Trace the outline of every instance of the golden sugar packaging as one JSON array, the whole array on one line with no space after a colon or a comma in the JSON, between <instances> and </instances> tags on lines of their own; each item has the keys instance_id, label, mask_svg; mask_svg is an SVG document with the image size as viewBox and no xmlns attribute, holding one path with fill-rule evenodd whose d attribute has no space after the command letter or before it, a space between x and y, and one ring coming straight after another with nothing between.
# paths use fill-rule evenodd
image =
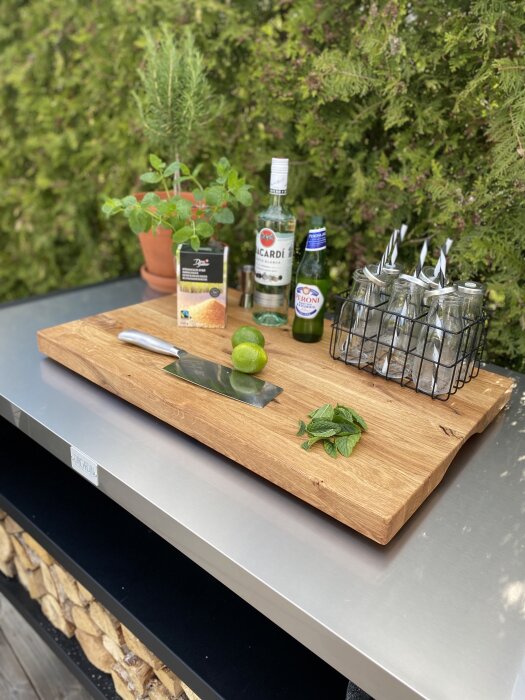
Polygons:
<instances>
[{"instance_id":1,"label":"golden sugar packaging","mask_svg":"<svg viewBox=\"0 0 525 700\"><path fill-rule=\"evenodd\" d=\"M176 254L177 280L177 317L179 326L211 328L222 328L226 327L227 309L227 271L228 247L217 243L211 243L195 252L189 245L179 245Z\"/></svg>"}]
</instances>

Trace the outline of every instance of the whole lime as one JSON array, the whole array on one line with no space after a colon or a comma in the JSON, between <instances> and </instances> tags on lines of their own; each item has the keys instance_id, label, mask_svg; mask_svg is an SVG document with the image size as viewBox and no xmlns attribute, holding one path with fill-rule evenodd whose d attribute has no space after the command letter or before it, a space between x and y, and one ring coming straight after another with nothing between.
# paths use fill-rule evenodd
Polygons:
<instances>
[{"instance_id":1,"label":"whole lime","mask_svg":"<svg viewBox=\"0 0 525 700\"><path fill-rule=\"evenodd\" d=\"M232 347L234 348L241 343L247 342L256 344L261 347L265 347L265 338L260 330L252 326L245 325L239 327L233 334L231 339Z\"/></svg>"},{"instance_id":2,"label":"whole lime","mask_svg":"<svg viewBox=\"0 0 525 700\"><path fill-rule=\"evenodd\" d=\"M251 342L242 342L235 346L232 352L232 362L235 369L246 374L251 374L259 372L264 368L268 360L267 354L261 346Z\"/></svg>"}]
</instances>

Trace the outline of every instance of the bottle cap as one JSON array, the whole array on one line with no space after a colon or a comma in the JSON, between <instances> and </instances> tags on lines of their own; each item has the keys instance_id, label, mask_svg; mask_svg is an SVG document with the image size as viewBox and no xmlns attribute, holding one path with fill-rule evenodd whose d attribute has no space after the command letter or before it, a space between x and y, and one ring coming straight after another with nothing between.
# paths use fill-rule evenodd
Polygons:
<instances>
[{"instance_id":1,"label":"bottle cap","mask_svg":"<svg viewBox=\"0 0 525 700\"><path fill-rule=\"evenodd\" d=\"M289 160L284 158L272 158L271 166L270 189L270 193L273 194L284 195L287 191Z\"/></svg>"},{"instance_id":2,"label":"bottle cap","mask_svg":"<svg viewBox=\"0 0 525 700\"><path fill-rule=\"evenodd\" d=\"M458 282L454 284L459 294L480 295L484 294L485 288L483 284L473 281L463 280Z\"/></svg>"},{"instance_id":3,"label":"bottle cap","mask_svg":"<svg viewBox=\"0 0 525 700\"><path fill-rule=\"evenodd\" d=\"M367 277L369 281L380 287L386 286L386 281L380 278L377 274L378 264L372 264L374 265L369 265L362 268L363 273Z\"/></svg>"},{"instance_id":4,"label":"bottle cap","mask_svg":"<svg viewBox=\"0 0 525 700\"><path fill-rule=\"evenodd\" d=\"M403 274L399 275L398 279L406 281L410 283L412 283L423 288L427 288L427 285L423 280L412 275L406 274ZM383 269L384 271L384 266Z\"/></svg>"},{"instance_id":5,"label":"bottle cap","mask_svg":"<svg viewBox=\"0 0 525 700\"><path fill-rule=\"evenodd\" d=\"M434 273L434 267L429 265L423 267L420 273L420 279L428 285L432 285L436 280Z\"/></svg>"},{"instance_id":6,"label":"bottle cap","mask_svg":"<svg viewBox=\"0 0 525 700\"><path fill-rule=\"evenodd\" d=\"M402 273L404 268L401 264L396 262L395 264L385 263L382 268L382 273L393 276L397 276Z\"/></svg>"},{"instance_id":7,"label":"bottle cap","mask_svg":"<svg viewBox=\"0 0 525 700\"><path fill-rule=\"evenodd\" d=\"M441 296L445 296L456 293L455 287L451 286L447 287L440 287L431 290L426 293L426 298L432 298Z\"/></svg>"}]
</instances>

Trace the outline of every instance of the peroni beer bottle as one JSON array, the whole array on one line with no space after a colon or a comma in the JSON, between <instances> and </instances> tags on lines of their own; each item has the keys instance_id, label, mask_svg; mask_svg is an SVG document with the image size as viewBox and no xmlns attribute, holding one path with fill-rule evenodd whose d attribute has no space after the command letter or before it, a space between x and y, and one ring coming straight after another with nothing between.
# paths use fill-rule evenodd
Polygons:
<instances>
[{"instance_id":1,"label":"peroni beer bottle","mask_svg":"<svg viewBox=\"0 0 525 700\"><path fill-rule=\"evenodd\" d=\"M304 254L297 270L295 292L295 316L292 329L293 338L302 342L318 342L322 338L324 326L324 314L330 284L326 264L326 228L317 228L309 231Z\"/></svg>"}]
</instances>

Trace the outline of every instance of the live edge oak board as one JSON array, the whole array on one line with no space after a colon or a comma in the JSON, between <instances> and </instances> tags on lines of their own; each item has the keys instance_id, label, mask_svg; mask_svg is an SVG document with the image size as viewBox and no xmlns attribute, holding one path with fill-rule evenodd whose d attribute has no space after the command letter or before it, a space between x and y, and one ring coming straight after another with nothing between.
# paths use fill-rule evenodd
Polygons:
<instances>
[{"instance_id":1,"label":"live edge oak board","mask_svg":"<svg viewBox=\"0 0 525 700\"><path fill-rule=\"evenodd\" d=\"M283 387L284 391L264 408L256 408L216 394L172 376L161 370L171 359L116 340L119 331L131 327L160 337L194 354L231 367L231 335L239 325L252 323L250 311L239 308L237 292L230 291L227 329L178 328L175 296L166 296L38 331L39 351L86 378L198 440L380 544L387 544L441 481L455 454L472 434L483 431L508 401L513 384L510 379L482 370L479 375L445 403L333 360L329 354L330 325L327 321L323 340L312 345L293 341L289 327L263 329L270 361L258 376ZM307 452L299 447L304 439L296 436L298 419L307 420L307 413L325 403L340 403L354 408L368 422L368 429L350 457L330 458L319 444Z\"/></svg>"}]
</instances>

